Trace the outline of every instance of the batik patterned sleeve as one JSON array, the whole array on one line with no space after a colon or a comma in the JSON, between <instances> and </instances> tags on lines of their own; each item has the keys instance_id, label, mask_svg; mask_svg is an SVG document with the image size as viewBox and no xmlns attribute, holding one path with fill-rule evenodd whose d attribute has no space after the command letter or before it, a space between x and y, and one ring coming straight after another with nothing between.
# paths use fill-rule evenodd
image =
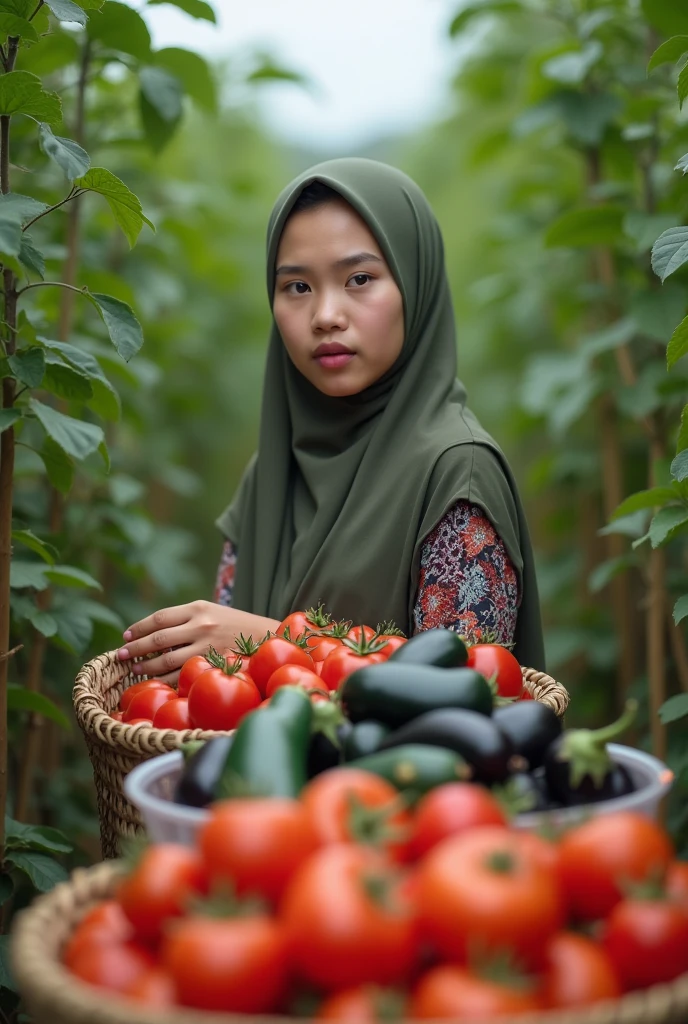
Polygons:
<instances>
[{"instance_id":1,"label":"batik patterned sleeve","mask_svg":"<svg viewBox=\"0 0 688 1024\"><path fill-rule=\"evenodd\" d=\"M505 644L513 643L520 597L517 574L502 541L480 507L462 499L448 511L435 529L427 538L422 547L419 584L414 610L414 632L436 627L449 627L471 642L490 641Z\"/></svg>"},{"instance_id":2,"label":"batik patterned sleeve","mask_svg":"<svg viewBox=\"0 0 688 1024\"><path fill-rule=\"evenodd\" d=\"M215 603L226 606L232 605L237 556L237 551L231 541L225 540L217 572L214 596Z\"/></svg>"}]
</instances>

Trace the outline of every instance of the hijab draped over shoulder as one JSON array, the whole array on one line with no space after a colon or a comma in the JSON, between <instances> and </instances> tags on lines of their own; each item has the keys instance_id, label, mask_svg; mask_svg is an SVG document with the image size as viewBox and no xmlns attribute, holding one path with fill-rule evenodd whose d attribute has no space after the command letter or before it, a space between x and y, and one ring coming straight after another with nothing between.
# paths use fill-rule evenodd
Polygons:
<instances>
[{"instance_id":1,"label":"hijab draped over shoulder","mask_svg":"<svg viewBox=\"0 0 688 1024\"><path fill-rule=\"evenodd\" d=\"M323 602L334 617L373 624L392 618L407 633L411 632L423 541L459 499L479 505L500 536L518 574L521 597L513 652L523 665L544 670L543 642L533 556L525 516L511 471L499 447L467 407L465 389L456 376L456 334L439 226L422 191L406 175L387 165L358 157L323 162L298 176L279 196L269 222L267 244L267 285L271 306L275 284L275 265L280 236L295 201L305 187L317 180L339 193L365 221L384 255L403 298L405 336L401 353L392 367L375 383L352 397L330 397L320 392L292 364L273 320L264 381L258 450L248 466L234 499L216 523L238 551L233 604L244 611L280 619L291 611Z\"/></svg>"}]
</instances>

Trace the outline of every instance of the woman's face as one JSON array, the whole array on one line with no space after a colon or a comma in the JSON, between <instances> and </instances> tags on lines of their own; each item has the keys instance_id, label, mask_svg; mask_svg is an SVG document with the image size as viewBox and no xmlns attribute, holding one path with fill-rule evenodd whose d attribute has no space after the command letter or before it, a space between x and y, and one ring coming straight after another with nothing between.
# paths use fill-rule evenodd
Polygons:
<instances>
[{"instance_id":1,"label":"woman's face","mask_svg":"<svg viewBox=\"0 0 688 1024\"><path fill-rule=\"evenodd\" d=\"M327 395L341 397L357 394L379 379L395 362L401 351L404 338L404 325L402 296L374 237L361 217L342 199L294 214L286 223L278 248L273 314L289 356L296 367L314 386Z\"/></svg>"}]
</instances>

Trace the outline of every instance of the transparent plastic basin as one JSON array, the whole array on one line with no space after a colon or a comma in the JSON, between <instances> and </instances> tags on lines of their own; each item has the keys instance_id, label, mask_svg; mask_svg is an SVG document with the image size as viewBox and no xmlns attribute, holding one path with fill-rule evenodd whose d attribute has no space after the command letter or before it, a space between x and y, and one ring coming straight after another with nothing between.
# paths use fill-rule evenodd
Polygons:
<instances>
[{"instance_id":1,"label":"transparent plastic basin","mask_svg":"<svg viewBox=\"0 0 688 1024\"><path fill-rule=\"evenodd\" d=\"M207 809L186 807L173 802L174 787L183 770L183 755L179 750L147 760L135 768L124 779L125 796L140 810L149 837L155 843L172 842L193 846L197 831L208 818ZM516 817L514 826L525 829L537 829L546 821L556 826L574 823L589 816L633 810L656 820L660 801L670 789L674 776L667 765L647 753L623 745L609 744L608 749L614 760L626 767L638 789L632 794L604 802L552 811L523 814Z\"/></svg>"}]
</instances>

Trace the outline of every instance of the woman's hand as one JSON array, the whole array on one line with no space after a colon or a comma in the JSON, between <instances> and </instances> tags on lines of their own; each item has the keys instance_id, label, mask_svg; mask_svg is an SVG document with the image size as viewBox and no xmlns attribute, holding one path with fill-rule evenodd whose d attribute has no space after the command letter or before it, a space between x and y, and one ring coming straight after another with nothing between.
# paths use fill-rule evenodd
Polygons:
<instances>
[{"instance_id":1,"label":"woman's hand","mask_svg":"<svg viewBox=\"0 0 688 1024\"><path fill-rule=\"evenodd\" d=\"M258 642L269 630L276 631L280 621L255 615L207 601L199 600L191 603L159 610L129 627L123 635L126 645L117 652L121 661L163 651L158 657L134 664L132 670L136 674L144 674L160 678L171 684L177 681L180 668L189 657L205 653L210 644L220 650L232 646L240 632Z\"/></svg>"}]
</instances>

